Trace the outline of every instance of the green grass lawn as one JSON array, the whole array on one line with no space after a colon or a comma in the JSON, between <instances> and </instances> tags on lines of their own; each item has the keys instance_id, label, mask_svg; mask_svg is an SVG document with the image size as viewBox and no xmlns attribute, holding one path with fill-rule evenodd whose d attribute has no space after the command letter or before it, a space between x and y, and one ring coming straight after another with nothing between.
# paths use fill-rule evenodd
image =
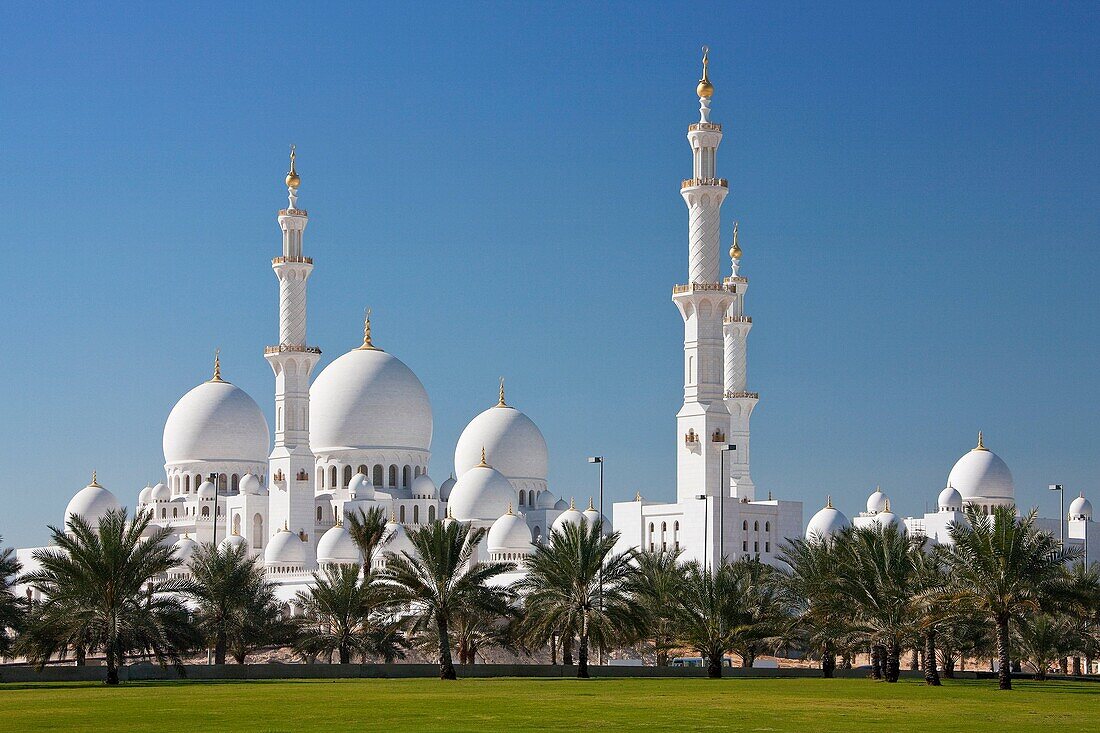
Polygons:
<instances>
[{"instance_id":1,"label":"green grass lawn","mask_svg":"<svg viewBox=\"0 0 1100 733\"><path fill-rule=\"evenodd\" d=\"M435 680L353 680L327 681L128 683L112 690L98 684L0 684L0 731L125 731L129 733L187 731L282 731L293 733L375 730L398 731L623 730L712 730L824 732L982 731L1095 730L1100 723L1100 683L1018 681L1012 692L998 692L995 681L948 681L939 690L911 680L892 685L864 680L785 679L600 679L583 682L569 679L477 679L446 683Z\"/></svg>"}]
</instances>

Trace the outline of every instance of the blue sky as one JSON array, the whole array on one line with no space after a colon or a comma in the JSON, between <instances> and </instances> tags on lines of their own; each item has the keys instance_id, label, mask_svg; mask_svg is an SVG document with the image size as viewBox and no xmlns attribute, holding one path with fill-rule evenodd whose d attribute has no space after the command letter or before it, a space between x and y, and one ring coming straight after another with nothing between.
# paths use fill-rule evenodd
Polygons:
<instances>
[{"instance_id":1,"label":"blue sky","mask_svg":"<svg viewBox=\"0 0 1100 733\"><path fill-rule=\"evenodd\" d=\"M411 366L430 392L435 413L433 476L449 474L454 443L467 420L495 400L497 376L508 379L509 399L539 423L550 445L552 489L581 499L596 491L597 474L585 455L606 455L608 498L672 498L682 330L669 288L687 278L686 213L677 186L692 168L684 127L696 119L699 45L712 47L713 118L726 128L718 168L730 181L722 238L739 218L753 327L748 382L762 396L753 420L753 475L759 491L804 501L807 520L829 494L848 513L879 483L903 513L923 512L979 429L1014 471L1020 503L1054 511L1053 480L1098 497L1099 215L1100 12L1094 4L722 4L355 4L319 7L301 2L250 7L200 3L131 7L8 4L0 24L0 125L4 331L0 461L0 532L10 544L40 543L92 470L131 507L141 486L162 476L161 429L174 400L208 376L214 347L221 347L225 375L272 411L272 378L261 352L277 335L277 286L268 262L280 246L274 211L285 205L286 146L298 144L303 206L312 213L305 247L318 264L310 284L310 339L331 359L359 343L363 307L373 306L375 341Z\"/></svg>"}]
</instances>

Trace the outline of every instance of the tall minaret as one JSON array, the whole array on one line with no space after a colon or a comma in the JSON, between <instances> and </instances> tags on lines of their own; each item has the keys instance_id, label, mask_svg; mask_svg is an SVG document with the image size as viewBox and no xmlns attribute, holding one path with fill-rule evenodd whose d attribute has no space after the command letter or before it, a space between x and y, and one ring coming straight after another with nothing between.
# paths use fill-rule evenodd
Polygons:
<instances>
[{"instance_id":1,"label":"tall minaret","mask_svg":"<svg viewBox=\"0 0 1100 733\"><path fill-rule=\"evenodd\" d=\"M268 483L270 496L267 535L284 527L296 532L311 534L314 526L314 494L311 476L315 460L309 445L309 387L311 373L320 358L320 349L306 345L306 302L307 282L313 268L312 259L303 255L302 238L308 219L307 211L296 208L300 178L296 171L295 150L291 145L290 168L285 180L288 189L289 207L278 212L278 222L282 232L282 255L271 261L280 286L279 344L265 348L265 356L275 373L275 442L270 458Z\"/></svg>"},{"instance_id":2,"label":"tall minaret","mask_svg":"<svg viewBox=\"0 0 1100 733\"><path fill-rule=\"evenodd\" d=\"M693 152L693 177L682 181L681 194L689 210L689 264L687 284L673 287L673 300L684 319L684 403L678 414L677 493L681 501L701 494L720 496L721 446L726 445L730 418L725 401L723 320L732 296L727 284L719 281L719 239L720 209L728 191L728 181L716 176L716 151L722 139L721 125L710 122L710 106L714 88L709 79L709 50L703 46L702 75L696 89L700 104L700 121L688 126L687 137Z\"/></svg>"},{"instance_id":3,"label":"tall minaret","mask_svg":"<svg viewBox=\"0 0 1100 733\"><path fill-rule=\"evenodd\" d=\"M751 478L749 464L749 423L752 412L758 400L758 394L746 391L747 373L747 337L752 325L752 317L745 315L744 300L748 285L748 279L739 275L740 264L743 253L739 243L738 225L735 221L732 244L729 251L732 275L723 281L732 297L723 323L725 347L725 400L730 416L728 443L736 445L737 449L728 453L726 459L727 472L735 496L751 500L755 499L755 488Z\"/></svg>"}]
</instances>

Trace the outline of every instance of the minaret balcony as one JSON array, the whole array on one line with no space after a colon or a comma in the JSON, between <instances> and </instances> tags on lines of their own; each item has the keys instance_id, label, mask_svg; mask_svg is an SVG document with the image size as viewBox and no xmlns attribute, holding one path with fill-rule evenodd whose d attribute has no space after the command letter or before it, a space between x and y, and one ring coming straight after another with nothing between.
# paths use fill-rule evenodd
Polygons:
<instances>
[{"instance_id":1,"label":"minaret balcony","mask_svg":"<svg viewBox=\"0 0 1100 733\"><path fill-rule=\"evenodd\" d=\"M723 322L725 324L741 323L745 323L752 324L752 317L750 316L738 315L740 316L730 316L728 315L724 317Z\"/></svg>"},{"instance_id":2,"label":"minaret balcony","mask_svg":"<svg viewBox=\"0 0 1100 733\"><path fill-rule=\"evenodd\" d=\"M720 178L691 178L682 180L681 189L700 186L716 186L728 188L728 179Z\"/></svg>"},{"instance_id":3,"label":"minaret balcony","mask_svg":"<svg viewBox=\"0 0 1100 733\"><path fill-rule=\"evenodd\" d=\"M301 256L280 256L272 259L272 264L275 265L287 263L313 264L313 258Z\"/></svg>"},{"instance_id":4,"label":"minaret balcony","mask_svg":"<svg viewBox=\"0 0 1100 733\"><path fill-rule=\"evenodd\" d=\"M737 391L738 392L728 391L724 395L725 399L736 399L740 398L759 399L759 392Z\"/></svg>"},{"instance_id":5,"label":"minaret balcony","mask_svg":"<svg viewBox=\"0 0 1100 733\"><path fill-rule=\"evenodd\" d=\"M264 350L265 355L270 354L274 354L288 352L307 353L320 355L322 353L319 347L288 344L282 344L274 346L267 346Z\"/></svg>"},{"instance_id":6,"label":"minaret balcony","mask_svg":"<svg viewBox=\"0 0 1100 733\"><path fill-rule=\"evenodd\" d=\"M696 282L692 283L676 285L673 288L673 295L695 292L736 292L735 289L723 282L719 283L701 283Z\"/></svg>"},{"instance_id":7,"label":"minaret balcony","mask_svg":"<svg viewBox=\"0 0 1100 733\"><path fill-rule=\"evenodd\" d=\"M296 216L307 217L308 215L307 211L302 209L283 209L278 212L278 216Z\"/></svg>"},{"instance_id":8,"label":"minaret balcony","mask_svg":"<svg viewBox=\"0 0 1100 733\"><path fill-rule=\"evenodd\" d=\"M688 126L688 132L701 131L722 133L722 125L715 123L705 123L701 122L699 123L695 123Z\"/></svg>"}]
</instances>

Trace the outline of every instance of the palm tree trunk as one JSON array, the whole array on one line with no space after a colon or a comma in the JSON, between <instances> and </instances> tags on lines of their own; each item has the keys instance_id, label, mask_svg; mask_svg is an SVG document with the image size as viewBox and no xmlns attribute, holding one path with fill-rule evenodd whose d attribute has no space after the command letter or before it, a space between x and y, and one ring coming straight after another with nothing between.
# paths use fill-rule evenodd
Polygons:
<instances>
[{"instance_id":1,"label":"palm tree trunk","mask_svg":"<svg viewBox=\"0 0 1100 733\"><path fill-rule=\"evenodd\" d=\"M888 683L896 683L900 676L900 660L901 652L900 645L897 641L893 641L886 647L886 663L885 678Z\"/></svg>"},{"instance_id":2,"label":"palm tree trunk","mask_svg":"<svg viewBox=\"0 0 1100 733\"><path fill-rule=\"evenodd\" d=\"M573 638L571 634L568 634L563 637L562 642L563 665L568 666L572 666L574 663L572 652L572 648Z\"/></svg>"},{"instance_id":3,"label":"palm tree trunk","mask_svg":"<svg viewBox=\"0 0 1100 733\"><path fill-rule=\"evenodd\" d=\"M439 640L439 668L441 680L457 680L456 672L453 664L449 640L447 620L441 614L437 614L437 629Z\"/></svg>"},{"instance_id":4,"label":"palm tree trunk","mask_svg":"<svg viewBox=\"0 0 1100 733\"><path fill-rule=\"evenodd\" d=\"M937 669L936 661L937 657L936 650L936 632L934 628L930 628L925 632L924 643L924 675L926 684L932 686L941 686L941 681Z\"/></svg>"},{"instance_id":5,"label":"palm tree trunk","mask_svg":"<svg viewBox=\"0 0 1100 733\"><path fill-rule=\"evenodd\" d=\"M826 642L823 646L822 651L822 673L823 677L829 679L833 678L836 665L836 656L830 643Z\"/></svg>"},{"instance_id":6,"label":"palm tree trunk","mask_svg":"<svg viewBox=\"0 0 1100 733\"><path fill-rule=\"evenodd\" d=\"M954 674L956 665L955 656L952 650L946 647L943 651L942 655L943 677L949 679L954 679Z\"/></svg>"},{"instance_id":7,"label":"palm tree trunk","mask_svg":"<svg viewBox=\"0 0 1100 733\"><path fill-rule=\"evenodd\" d=\"M106 663L107 671L105 681L106 685L118 685L120 681L118 671L118 660L116 654L116 645L113 641L109 641L106 647Z\"/></svg>"},{"instance_id":8,"label":"palm tree trunk","mask_svg":"<svg viewBox=\"0 0 1100 733\"><path fill-rule=\"evenodd\" d=\"M999 680L999 689L1004 690L1012 689L1012 680L1011 662L1009 654L1009 622L1007 616L1001 616L996 619L996 635L999 666L998 676Z\"/></svg>"},{"instance_id":9,"label":"palm tree trunk","mask_svg":"<svg viewBox=\"0 0 1100 733\"><path fill-rule=\"evenodd\" d=\"M722 665L723 651L720 649L712 648L708 654L708 679L720 679L722 676Z\"/></svg>"},{"instance_id":10,"label":"palm tree trunk","mask_svg":"<svg viewBox=\"0 0 1100 733\"><path fill-rule=\"evenodd\" d=\"M556 635L551 635L550 643L551 659L551 665L556 667L557 663L557 640Z\"/></svg>"},{"instance_id":11,"label":"palm tree trunk","mask_svg":"<svg viewBox=\"0 0 1100 733\"><path fill-rule=\"evenodd\" d=\"M347 640L342 640L338 647L339 663L342 664L350 664L350 649L346 641Z\"/></svg>"},{"instance_id":12,"label":"palm tree trunk","mask_svg":"<svg viewBox=\"0 0 1100 733\"><path fill-rule=\"evenodd\" d=\"M582 626L579 641L579 660L577 676L580 680L589 678L588 665L588 612L587 608L582 613Z\"/></svg>"},{"instance_id":13,"label":"palm tree trunk","mask_svg":"<svg viewBox=\"0 0 1100 733\"><path fill-rule=\"evenodd\" d=\"M883 679L884 656L884 648L876 644L871 647L871 675L873 679L878 680Z\"/></svg>"},{"instance_id":14,"label":"palm tree trunk","mask_svg":"<svg viewBox=\"0 0 1100 733\"><path fill-rule=\"evenodd\" d=\"M215 639L215 664L220 665L224 665L226 661L227 636L223 626L217 631Z\"/></svg>"},{"instance_id":15,"label":"palm tree trunk","mask_svg":"<svg viewBox=\"0 0 1100 733\"><path fill-rule=\"evenodd\" d=\"M75 648L75 662L76 666L81 667L86 665L86 651L84 645L77 645Z\"/></svg>"}]
</instances>

